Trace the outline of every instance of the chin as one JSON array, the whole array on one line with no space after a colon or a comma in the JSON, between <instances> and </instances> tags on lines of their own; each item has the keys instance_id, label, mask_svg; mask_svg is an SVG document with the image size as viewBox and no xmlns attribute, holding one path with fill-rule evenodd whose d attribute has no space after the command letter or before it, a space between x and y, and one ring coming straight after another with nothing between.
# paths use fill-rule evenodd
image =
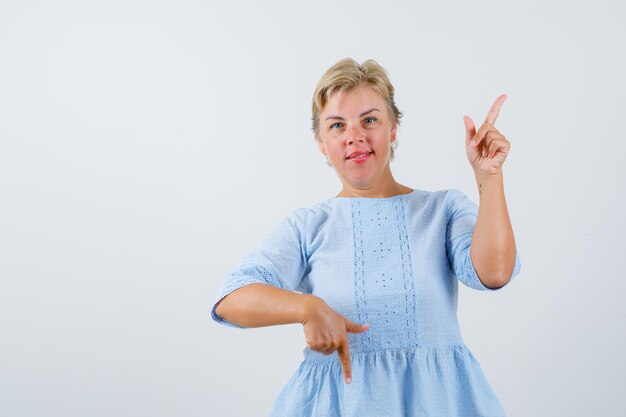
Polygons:
<instances>
[{"instance_id":1,"label":"chin","mask_svg":"<svg viewBox=\"0 0 626 417\"><path fill-rule=\"evenodd\" d=\"M374 178L372 177L374 176L367 176L351 177L345 178L343 179L345 184L346 183L351 185L354 187L358 188L362 188L367 185L373 183Z\"/></svg>"}]
</instances>

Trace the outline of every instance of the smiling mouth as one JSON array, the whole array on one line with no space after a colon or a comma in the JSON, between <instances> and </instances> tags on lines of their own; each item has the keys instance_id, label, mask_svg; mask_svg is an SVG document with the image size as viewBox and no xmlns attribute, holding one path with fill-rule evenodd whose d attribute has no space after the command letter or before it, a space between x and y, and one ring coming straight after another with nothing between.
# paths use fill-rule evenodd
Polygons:
<instances>
[{"instance_id":1,"label":"smiling mouth","mask_svg":"<svg viewBox=\"0 0 626 417\"><path fill-rule=\"evenodd\" d=\"M370 155L372 153L370 152L365 152L363 153L346 158L348 159L363 159Z\"/></svg>"},{"instance_id":2,"label":"smiling mouth","mask_svg":"<svg viewBox=\"0 0 626 417\"><path fill-rule=\"evenodd\" d=\"M355 164L359 165L364 164L368 161L370 157L373 152L367 152L356 155L352 157L347 158L347 160L351 161Z\"/></svg>"}]
</instances>

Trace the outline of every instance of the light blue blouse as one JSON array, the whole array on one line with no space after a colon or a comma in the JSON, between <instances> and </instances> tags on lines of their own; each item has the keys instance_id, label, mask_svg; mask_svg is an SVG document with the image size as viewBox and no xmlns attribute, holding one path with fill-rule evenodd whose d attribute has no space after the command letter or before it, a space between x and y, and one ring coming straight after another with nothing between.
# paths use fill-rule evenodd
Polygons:
<instances>
[{"instance_id":1,"label":"light blue blouse","mask_svg":"<svg viewBox=\"0 0 626 417\"><path fill-rule=\"evenodd\" d=\"M337 352L327 356L305 347L303 361L276 399L270 417L314 416L360 417L439 416L452 417L505 416L503 411L479 364L462 339L457 316L458 281L474 289L496 291L485 287L478 277L470 257L470 246L478 209L477 205L459 190L426 191L415 189L410 193L387 198L352 198L334 197L308 208L296 209L275 228L259 247L243 258L223 282L211 312L213 319L228 326L239 327L216 314L215 307L220 300L234 290L252 283L261 283L318 296L337 312L359 324L371 324L366 333L348 334L352 366L352 384L345 384ZM512 278L519 273L521 265L517 252Z\"/></svg>"}]
</instances>

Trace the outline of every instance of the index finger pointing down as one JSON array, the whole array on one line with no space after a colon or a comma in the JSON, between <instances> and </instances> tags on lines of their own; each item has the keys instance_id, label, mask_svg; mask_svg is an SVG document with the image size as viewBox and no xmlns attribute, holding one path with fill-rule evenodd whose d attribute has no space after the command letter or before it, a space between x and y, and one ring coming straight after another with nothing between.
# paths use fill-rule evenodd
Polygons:
<instances>
[{"instance_id":1,"label":"index finger pointing down","mask_svg":"<svg viewBox=\"0 0 626 417\"><path fill-rule=\"evenodd\" d=\"M337 350L339 358L341 362L342 367L345 381L347 384L351 384L351 363L349 351L347 342L341 346Z\"/></svg>"}]
</instances>

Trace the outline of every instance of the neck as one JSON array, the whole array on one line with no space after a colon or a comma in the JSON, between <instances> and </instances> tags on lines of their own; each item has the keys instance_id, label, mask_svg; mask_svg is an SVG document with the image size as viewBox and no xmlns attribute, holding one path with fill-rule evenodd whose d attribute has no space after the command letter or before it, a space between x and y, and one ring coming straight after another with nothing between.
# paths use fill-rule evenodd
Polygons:
<instances>
[{"instance_id":1,"label":"neck","mask_svg":"<svg viewBox=\"0 0 626 417\"><path fill-rule=\"evenodd\" d=\"M336 196L339 197L376 198L385 198L410 193L412 189L396 182L390 171L384 180L383 179L373 184L365 185L361 186L350 184L344 182L342 191Z\"/></svg>"}]
</instances>

